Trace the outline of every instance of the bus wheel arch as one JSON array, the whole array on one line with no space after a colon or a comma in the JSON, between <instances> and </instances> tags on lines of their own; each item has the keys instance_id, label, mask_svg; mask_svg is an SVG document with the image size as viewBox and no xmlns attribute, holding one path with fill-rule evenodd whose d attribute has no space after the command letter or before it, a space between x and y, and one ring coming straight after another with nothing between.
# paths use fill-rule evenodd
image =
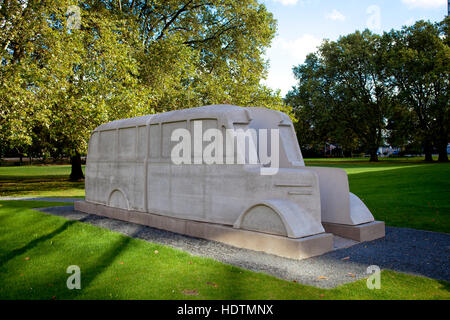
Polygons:
<instances>
[{"instance_id":1,"label":"bus wheel arch","mask_svg":"<svg viewBox=\"0 0 450 320\"><path fill-rule=\"evenodd\" d=\"M125 194L120 188L116 188L111 191L108 198L108 206L122 209L129 210L129 203L128 199Z\"/></svg>"},{"instance_id":2,"label":"bus wheel arch","mask_svg":"<svg viewBox=\"0 0 450 320\"><path fill-rule=\"evenodd\" d=\"M241 214L234 224L234 228L267 233L296 239L325 232L324 231L322 224L295 203L286 199L273 199L259 202L252 205Z\"/></svg>"}]
</instances>

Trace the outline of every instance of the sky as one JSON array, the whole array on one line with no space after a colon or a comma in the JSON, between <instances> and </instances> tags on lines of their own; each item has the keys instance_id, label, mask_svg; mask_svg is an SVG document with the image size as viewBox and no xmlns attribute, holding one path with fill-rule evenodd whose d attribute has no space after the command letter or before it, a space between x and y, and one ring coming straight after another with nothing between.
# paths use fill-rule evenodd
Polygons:
<instances>
[{"instance_id":1,"label":"sky","mask_svg":"<svg viewBox=\"0 0 450 320\"><path fill-rule=\"evenodd\" d=\"M432 22L442 21L447 13L447 0L260 0L274 16L277 21L277 35L272 41L272 45L266 52L265 58L269 60L270 65L267 79L262 82L274 90L280 89L283 97L296 83L292 71L293 67L303 63L306 56L309 52L314 52L323 39L336 40L341 36L351 33L357 30L363 30L367 28L376 33L380 33L394 29L399 29L403 26L413 24L418 20L428 20Z\"/></svg>"}]
</instances>

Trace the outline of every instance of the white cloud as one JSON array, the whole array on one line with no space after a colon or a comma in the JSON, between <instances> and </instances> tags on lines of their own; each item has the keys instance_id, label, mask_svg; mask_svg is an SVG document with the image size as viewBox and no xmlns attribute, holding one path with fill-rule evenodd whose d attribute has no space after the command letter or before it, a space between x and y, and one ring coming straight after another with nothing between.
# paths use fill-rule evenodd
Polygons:
<instances>
[{"instance_id":1,"label":"white cloud","mask_svg":"<svg viewBox=\"0 0 450 320\"><path fill-rule=\"evenodd\" d=\"M297 83L295 78L291 69L288 69L286 73L282 73L276 70L270 70L267 79L262 81L263 84L274 90L280 89L281 96L285 96Z\"/></svg>"},{"instance_id":2,"label":"white cloud","mask_svg":"<svg viewBox=\"0 0 450 320\"><path fill-rule=\"evenodd\" d=\"M272 0L275 2L281 3L281 4L286 6L289 5L296 5L298 1L299 0Z\"/></svg>"},{"instance_id":3,"label":"white cloud","mask_svg":"<svg viewBox=\"0 0 450 320\"><path fill-rule=\"evenodd\" d=\"M307 55L308 54L316 51L321 42L321 39L317 38L310 34L306 34L296 39L292 40L288 40L284 38L280 37L275 39L272 46L271 50L276 50L283 51L283 53L289 55L294 58L298 60L298 63L303 63Z\"/></svg>"},{"instance_id":4,"label":"white cloud","mask_svg":"<svg viewBox=\"0 0 450 320\"><path fill-rule=\"evenodd\" d=\"M411 8L420 8L427 9L438 8L447 5L447 0L402 0L403 3L407 5Z\"/></svg>"},{"instance_id":5,"label":"white cloud","mask_svg":"<svg viewBox=\"0 0 450 320\"><path fill-rule=\"evenodd\" d=\"M379 6L375 5L371 5L365 10L368 15L366 23L367 27L368 28L372 30L381 30L381 11Z\"/></svg>"},{"instance_id":6,"label":"white cloud","mask_svg":"<svg viewBox=\"0 0 450 320\"><path fill-rule=\"evenodd\" d=\"M285 6L294 6L298 4L302 6L308 5L321 0L271 0L272 2L279 3Z\"/></svg>"},{"instance_id":7,"label":"white cloud","mask_svg":"<svg viewBox=\"0 0 450 320\"><path fill-rule=\"evenodd\" d=\"M326 19L337 21L344 21L346 18L342 13L335 9L334 8L332 12L325 15Z\"/></svg>"}]
</instances>

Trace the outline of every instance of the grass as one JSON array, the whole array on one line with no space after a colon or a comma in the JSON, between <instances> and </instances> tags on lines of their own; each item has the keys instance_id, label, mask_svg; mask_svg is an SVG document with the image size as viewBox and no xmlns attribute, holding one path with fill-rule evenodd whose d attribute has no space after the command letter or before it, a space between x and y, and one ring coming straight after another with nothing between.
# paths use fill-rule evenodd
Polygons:
<instances>
[{"instance_id":1,"label":"grass","mask_svg":"<svg viewBox=\"0 0 450 320\"><path fill-rule=\"evenodd\" d=\"M450 233L450 163L437 163L427 164L417 159L389 159L383 160L378 163L371 163L366 160L330 159L312 159L305 161L308 166L322 166L342 168L347 172L351 191L360 197L368 207L377 220L385 221L387 225Z\"/></svg>"},{"instance_id":2,"label":"grass","mask_svg":"<svg viewBox=\"0 0 450 320\"><path fill-rule=\"evenodd\" d=\"M70 173L71 165L44 165L41 166L0 167L0 196L12 196L16 197L25 196L56 197L73 197L80 198L84 197L84 181L74 182L68 180Z\"/></svg>"},{"instance_id":3,"label":"grass","mask_svg":"<svg viewBox=\"0 0 450 320\"><path fill-rule=\"evenodd\" d=\"M450 286L448 282L404 274L386 270L382 272L382 290L368 290L364 280L358 281L328 290L288 282L264 274L256 273L220 263L214 260L192 256L185 252L135 239L105 229L30 210L34 207L53 206L61 203L25 201L0 201L0 299L342 299L450 299ZM387 225L445 232L450 232L450 164L426 164L420 159L382 159L378 164L369 163L367 159L306 159L307 165L336 167L343 168L348 174L351 191L361 197L378 220L386 221ZM0 167L0 196L84 197L84 183L67 181L71 166L24 166L20 167ZM68 290L66 286L67 275L66 268L71 265L79 265L82 273L82 290Z\"/></svg>"},{"instance_id":4,"label":"grass","mask_svg":"<svg viewBox=\"0 0 450 320\"><path fill-rule=\"evenodd\" d=\"M105 229L32 210L33 207L54 206L62 203L29 201L0 201L0 299L273 299L450 299L450 284L446 282L383 270L381 277L381 290L368 290L364 279L332 289L321 289L286 281L267 275L253 272L220 263L211 259L192 256L186 252L128 237ZM70 275L65 272L69 265L78 265L81 270L81 290L68 290L65 283Z\"/></svg>"}]
</instances>

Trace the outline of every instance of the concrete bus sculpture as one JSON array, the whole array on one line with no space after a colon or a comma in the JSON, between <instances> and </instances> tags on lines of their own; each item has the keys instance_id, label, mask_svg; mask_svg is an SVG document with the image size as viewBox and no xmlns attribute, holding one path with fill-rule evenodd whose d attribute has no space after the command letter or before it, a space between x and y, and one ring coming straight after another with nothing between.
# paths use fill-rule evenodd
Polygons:
<instances>
[{"instance_id":1,"label":"concrete bus sculpture","mask_svg":"<svg viewBox=\"0 0 450 320\"><path fill-rule=\"evenodd\" d=\"M248 108L225 105L216 105L182 110L115 121L101 125L93 131L89 143L86 170L86 201L75 202L75 209L85 212L146 225L191 236L223 242L231 245L297 259L318 255L333 250L333 234L360 241L368 241L384 236L384 223L375 221L369 210L358 197L349 192L348 179L344 170L333 168L305 167L292 123L288 116L280 112L263 108ZM277 169L274 174L261 174L261 168L266 167L263 162L236 164L224 159L223 164L207 164L196 161L196 150L192 153L193 164L174 164L172 151L177 142L172 140L175 129L183 129L196 135L194 126L200 122L204 129L215 129L227 135L226 130L276 129L278 141L268 143L267 151L271 153L278 152ZM248 159L249 148L246 144L244 156L238 147L231 158ZM202 147L208 143L202 140Z\"/></svg>"}]
</instances>

